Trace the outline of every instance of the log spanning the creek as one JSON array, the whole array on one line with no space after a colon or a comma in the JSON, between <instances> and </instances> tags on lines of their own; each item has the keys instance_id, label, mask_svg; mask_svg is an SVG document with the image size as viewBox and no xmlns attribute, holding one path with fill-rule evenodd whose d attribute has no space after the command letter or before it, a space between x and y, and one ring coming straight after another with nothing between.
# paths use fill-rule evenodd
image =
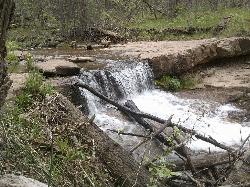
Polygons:
<instances>
[{"instance_id":1,"label":"log spanning the creek","mask_svg":"<svg viewBox=\"0 0 250 187\"><path fill-rule=\"evenodd\" d=\"M158 128L157 127L153 127L153 125L148 123L146 120L136 115L130 114L128 112L128 116L133 119L141 125L152 133L154 133L153 137L168 147L172 147L173 146L173 142L171 142L163 135L163 131L169 126L171 126L172 115L171 117L170 117L164 125L164 126L157 130L154 130ZM190 158L190 155L189 150L185 145L181 145L183 146L177 147L174 149L175 151L186 159L186 161L188 168L190 168L193 173L195 173L195 169ZM125 103L126 108L127 107L130 108L130 109L139 113L141 112L133 101L129 100ZM181 144L181 142L178 137L175 137L176 143L177 144Z\"/></svg>"},{"instance_id":2,"label":"log spanning the creek","mask_svg":"<svg viewBox=\"0 0 250 187\"><path fill-rule=\"evenodd\" d=\"M96 96L110 104L116 107L117 107L117 109L125 113L128 113L134 116L138 116L137 117L149 119L159 123L164 124L168 123L168 125L168 126L173 128L177 128L183 132L191 135L198 139L211 144L217 147L227 151L232 154L236 151L234 149L223 144L214 139L215 138L204 136L206 135L202 135L196 131L192 129L189 129L177 124L175 124L171 122L169 123L165 120L150 114L145 113L136 111L134 111L125 106L122 105L108 98L95 90L86 84L82 83L83 82L79 82L75 84L75 86L86 89L87 90Z\"/></svg>"}]
</instances>

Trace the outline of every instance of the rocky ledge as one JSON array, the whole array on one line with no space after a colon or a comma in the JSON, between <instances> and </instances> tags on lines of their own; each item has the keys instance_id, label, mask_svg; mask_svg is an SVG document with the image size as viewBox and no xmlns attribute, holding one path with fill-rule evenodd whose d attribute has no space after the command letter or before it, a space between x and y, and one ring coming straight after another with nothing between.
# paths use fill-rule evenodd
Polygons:
<instances>
[{"instance_id":1,"label":"rocky ledge","mask_svg":"<svg viewBox=\"0 0 250 187\"><path fill-rule=\"evenodd\" d=\"M79 74L81 68L72 62L62 59L51 59L45 62L40 62L36 64L35 65L36 68L44 74L44 76L48 77L59 76L73 76Z\"/></svg>"},{"instance_id":2,"label":"rocky ledge","mask_svg":"<svg viewBox=\"0 0 250 187\"><path fill-rule=\"evenodd\" d=\"M110 48L104 50L108 50L117 55L121 56L125 56L139 59L143 60L147 59L154 72L156 78L158 78L165 74L180 74L185 72L189 70L198 65L207 63L217 59L229 58L244 55L250 54L250 37L230 37L232 38L217 39L213 38L213 39L198 40L188 41L169 41L147 42L137 42L129 43L122 45L116 45Z\"/></svg>"}]
</instances>

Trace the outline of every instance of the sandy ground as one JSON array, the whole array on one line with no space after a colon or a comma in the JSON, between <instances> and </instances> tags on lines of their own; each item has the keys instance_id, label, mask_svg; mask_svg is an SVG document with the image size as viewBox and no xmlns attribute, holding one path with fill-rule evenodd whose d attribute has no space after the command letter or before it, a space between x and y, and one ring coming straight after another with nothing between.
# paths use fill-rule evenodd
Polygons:
<instances>
[{"instance_id":1,"label":"sandy ground","mask_svg":"<svg viewBox=\"0 0 250 187\"><path fill-rule=\"evenodd\" d=\"M240 59L236 59L236 61L235 62L228 60L219 61L213 65L212 65L201 70L202 76L204 77L201 84L197 86L203 87L202 86L206 87L210 87L231 88L243 88L250 89L250 59L246 59L244 60Z\"/></svg>"}]
</instances>

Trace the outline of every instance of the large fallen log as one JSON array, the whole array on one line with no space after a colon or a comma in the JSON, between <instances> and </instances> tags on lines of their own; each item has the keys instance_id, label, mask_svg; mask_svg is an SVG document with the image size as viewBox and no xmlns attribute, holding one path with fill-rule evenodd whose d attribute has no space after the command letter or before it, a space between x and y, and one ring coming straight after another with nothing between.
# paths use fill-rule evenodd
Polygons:
<instances>
[{"instance_id":1,"label":"large fallen log","mask_svg":"<svg viewBox=\"0 0 250 187\"><path fill-rule=\"evenodd\" d=\"M179 147L178 146L175 150L174 148L175 151L186 159L186 164L187 168L191 169L192 172L195 173L195 169L190 158L190 156L189 149L184 145ZM148 123L147 121L142 118L132 114L131 116L141 125L145 128L149 130L150 130L151 133L156 131L157 127L153 127L153 125ZM155 137L156 139L165 145L169 147L171 147L173 146L173 142L169 142L167 138L161 133L159 133L155 135ZM139 113L141 112L133 101L129 100L125 103L125 107L126 106L132 110L137 112ZM172 117L170 117L165 125L168 126L170 125ZM175 137L176 143L177 144L181 144L181 142L178 137ZM165 129L166 128L165 126L161 128L164 128Z\"/></svg>"},{"instance_id":2,"label":"large fallen log","mask_svg":"<svg viewBox=\"0 0 250 187\"><path fill-rule=\"evenodd\" d=\"M135 161L132 156L119 145L115 142L104 132L95 124L90 120L78 109L62 95L58 94L44 103L44 107L37 113L42 114L51 113L45 110L51 110L51 108L58 108L57 112L58 111L62 112L66 115L62 116L55 116L60 114L56 113L51 115L55 121L58 119L58 124L61 124L57 128L63 127L65 134L70 134L76 138L78 144L83 145L87 142L94 142L94 148L97 156L104 164L113 178L117 179L118 184L123 184L123 186L136 186L143 187L148 185L149 179L149 174L146 168Z\"/></svg>"},{"instance_id":3,"label":"large fallen log","mask_svg":"<svg viewBox=\"0 0 250 187\"><path fill-rule=\"evenodd\" d=\"M224 153L220 153L206 154L200 154L195 156L191 156L191 159L193 164L195 168L200 170L201 169L209 168L219 166L225 165L230 163L231 162L230 157L227 152ZM186 164L183 160L180 159L176 160L168 161L174 165L173 168L174 171L180 171L185 170L187 169Z\"/></svg>"}]
</instances>

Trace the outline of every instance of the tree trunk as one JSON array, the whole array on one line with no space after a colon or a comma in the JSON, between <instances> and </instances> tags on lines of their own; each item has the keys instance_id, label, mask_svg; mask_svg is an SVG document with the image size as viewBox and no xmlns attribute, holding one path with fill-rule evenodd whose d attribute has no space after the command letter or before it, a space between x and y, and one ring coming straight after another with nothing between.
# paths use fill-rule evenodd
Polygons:
<instances>
[{"instance_id":1,"label":"tree trunk","mask_svg":"<svg viewBox=\"0 0 250 187\"><path fill-rule=\"evenodd\" d=\"M4 60L6 56L6 49L5 44L7 28L8 28L10 21L14 11L14 4L13 0L0 0L0 108L3 104L5 99L9 88L11 84L7 74L7 68L5 60Z\"/></svg>"}]
</instances>

